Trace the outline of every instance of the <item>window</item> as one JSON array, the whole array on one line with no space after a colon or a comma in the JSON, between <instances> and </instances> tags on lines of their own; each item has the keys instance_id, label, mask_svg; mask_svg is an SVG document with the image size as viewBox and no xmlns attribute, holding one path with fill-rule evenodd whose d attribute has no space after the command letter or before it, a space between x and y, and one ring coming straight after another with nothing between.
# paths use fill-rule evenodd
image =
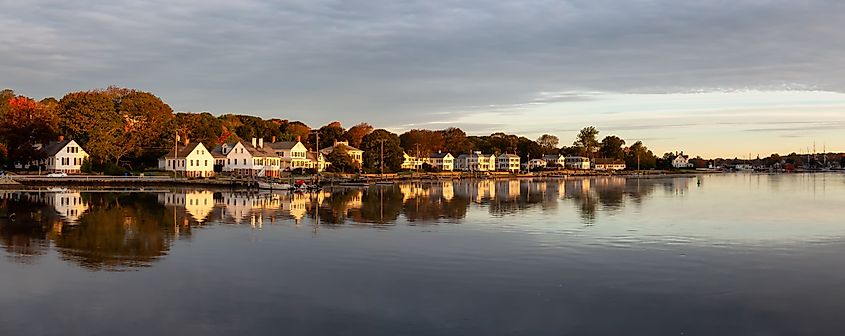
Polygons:
<instances>
[{"instance_id":1,"label":"window","mask_svg":"<svg viewBox=\"0 0 845 336\"><path fill-rule=\"evenodd\" d=\"M208 166L208 162L206 159L204 162L205 167L206 166Z\"/></svg>"}]
</instances>

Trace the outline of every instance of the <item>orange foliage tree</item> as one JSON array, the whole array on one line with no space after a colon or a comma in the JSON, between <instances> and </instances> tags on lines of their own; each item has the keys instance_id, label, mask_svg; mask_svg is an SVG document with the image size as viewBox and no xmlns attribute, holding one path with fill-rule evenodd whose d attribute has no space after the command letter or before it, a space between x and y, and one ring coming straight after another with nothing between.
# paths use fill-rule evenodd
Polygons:
<instances>
[{"instance_id":1,"label":"orange foliage tree","mask_svg":"<svg viewBox=\"0 0 845 336\"><path fill-rule=\"evenodd\" d=\"M14 162L26 163L43 158L43 152L38 150L37 145L45 143L55 138L58 124L58 118L55 114L55 110L44 106L36 101L22 96L10 98L0 121L0 136L8 152L8 158Z\"/></svg>"}]
</instances>

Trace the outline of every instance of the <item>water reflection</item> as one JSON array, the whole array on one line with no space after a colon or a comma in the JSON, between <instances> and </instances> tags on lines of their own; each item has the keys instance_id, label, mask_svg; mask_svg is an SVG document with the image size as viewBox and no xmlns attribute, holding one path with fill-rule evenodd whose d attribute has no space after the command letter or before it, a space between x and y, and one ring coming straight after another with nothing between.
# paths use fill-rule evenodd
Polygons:
<instances>
[{"instance_id":1,"label":"water reflection","mask_svg":"<svg viewBox=\"0 0 845 336\"><path fill-rule=\"evenodd\" d=\"M80 191L57 189L40 192L7 192L0 195L0 242L10 258L22 262L32 262L54 248L62 259L91 269L116 270L150 265L168 252L174 240L191 238L192 230L210 225L247 225L253 229L262 229L267 225L288 224L300 226L335 228L345 225L373 226L385 228L402 223L409 225L435 225L441 223L463 223L473 207L495 218L524 213L534 210L545 211L566 207L574 208L585 225L597 221L597 213L618 211L628 204L637 205L658 189L676 196L683 196L691 186L688 178L651 180L640 180L615 177L582 179L557 179L469 180L413 182L367 188L328 187L319 192L306 194L244 191L218 191L189 189L135 192Z\"/></svg>"}]
</instances>

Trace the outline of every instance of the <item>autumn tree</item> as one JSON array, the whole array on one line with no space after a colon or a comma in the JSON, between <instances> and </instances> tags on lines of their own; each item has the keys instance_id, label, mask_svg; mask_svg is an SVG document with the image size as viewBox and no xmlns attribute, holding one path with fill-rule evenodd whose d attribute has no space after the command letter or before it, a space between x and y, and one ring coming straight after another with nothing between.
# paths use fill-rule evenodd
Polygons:
<instances>
[{"instance_id":1,"label":"autumn tree","mask_svg":"<svg viewBox=\"0 0 845 336\"><path fill-rule=\"evenodd\" d=\"M298 121L289 122L285 120L280 124L279 129L282 133L280 140L289 141L293 141L298 138L308 147L309 141L309 136L311 129L305 123Z\"/></svg>"},{"instance_id":2,"label":"autumn tree","mask_svg":"<svg viewBox=\"0 0 845 336\"><path fill-rule=\"evenodd\" d=\"M53 110L27 97L19 96L7 100L7 106L0 121L0 137L3 141L8 155L8 159L14 162L28 163L34 160L43 159L43 153L35 148L36 144L45 144L55 138L58 127L58 118Z\"/></svg>"},{"instance_id":3,"label":"autumn tree","mask_svg":"<svg viewBox=\"0 0 845 336\"><path fill-rule=\"evenodd\" d=\"M372 132L373 132L374 128L370 124L366 123L360 123L347 130L343 136L343 138L347 140L351 146L356 147L360 147L364 137Z\"/></svg>"},{"instance_id":4,"label":"autumn tree","mask_svg":"<svg viewBox=\"0 0 845 336\"><path fill-rule=\"evenodd\" d=\"M581 155L592 158L599 146L599 142L597 139L599 132L595 127L591 126L582 129L577 136L576 141L572 144L578 148Z\"/></svg>"},{"instance_id":5,"label":"autumn tree","mask_svg":"<svg viewBox=\"0 0 845 336\"><path fill-rule=\"evenodd\" d=\"M420 157L427 157L430 155L438 152L444 150L444 143L443 132L421 129L412 129L400 135L400 144L409 155Z\"/></svg>"},{"instance_id":6,"label":"autumn tree","mask_svg":"<svg viewBox=\"0 0 845 336\"><path fill-rule=\"evenodd\" d=\"M600 144L599 153L601 157L615 159L624 159L624 149L625 141L622 139L614 135L612 135L604 138Z\"/></svg>"},{"instance_id":7,"label":"autumn tree","mask_svg":"<svg viewBox=\"0 0 845 336\"><path fill-rule=\"evenodd\" d=\"M174 127L179 133L180 137L186 138L192 141L202 142L206 148L214 148L218 143L224 132L221 120L207 112L202 113L176 113L174 120Z\"/></svg>"},{"instance_id":8,"label":"autumn tree","mask_svg":"<svg viewBox=\"0 0 845 336\"><path fill-rule=\"evenodd\" d=\"M111 87L107 89L69 93L59 101L58 108L60 119L60 129L67 135L76 140L96 159L117 164L124 158L135 159L153 159L165 150L174 137L171 123L173 116L171 108L159 98L151 93L129 89Z\"/></svg>"},{"instance_id":9,"label":"autumn tree","mask_svg":"<svg viewBox=\"0 0 845 336\"><path fill-rule=\"evenodd\" d=\"M364 162L364 167L372 171L377 171L381 172L382 162L382 153L383 155L384 172L399 171L404 160L403 150L401 146L399 137L395 134L383 129L378 129L364 137L361 144L361 148L364 152L363 160Z\"/></svg>"},{"instance_id":10,"label":"autumn tree","mask_svg":"<svg viewBox=\"0 0 845 336\"><path fill-rule=\"evenodd\" d=\"M523 162L527 162L531 159L541 158L543 154L546 154L546 148L543 147L535 141L524 137L519 137L517 141L517 152L516 154L520 156Z\"/></svg>"}]
</instances>

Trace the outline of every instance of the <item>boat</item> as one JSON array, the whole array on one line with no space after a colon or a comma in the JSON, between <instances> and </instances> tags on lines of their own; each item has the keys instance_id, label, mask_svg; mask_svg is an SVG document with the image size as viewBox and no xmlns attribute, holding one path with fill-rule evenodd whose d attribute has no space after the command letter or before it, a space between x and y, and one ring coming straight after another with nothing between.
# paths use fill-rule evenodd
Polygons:
<instances>
[{"instance_id":1,"label":"boat","mask_svg":"<svg viewBox=\"0 0 845 336\"><path fill-rule=\"evenodd\" d=\"M285 183L269 182L259 181L257 182L259 189L280 190L289 190L293 187L289 184Z\"/></svg>"}]
</instances>

